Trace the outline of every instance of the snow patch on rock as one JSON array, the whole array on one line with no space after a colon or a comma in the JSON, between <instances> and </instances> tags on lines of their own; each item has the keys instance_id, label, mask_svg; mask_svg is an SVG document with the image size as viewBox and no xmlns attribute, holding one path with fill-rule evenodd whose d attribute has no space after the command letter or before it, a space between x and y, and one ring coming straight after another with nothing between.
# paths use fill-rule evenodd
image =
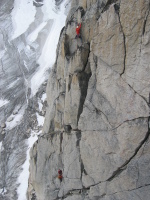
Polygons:
<instances>
[{"instance_id":1,"label":"snow patch on rock","mask_svg":"<svg viewBox=\"0 0 150 200\"><path fill-rule=\"evenodd\" d=\"M1 107L7 104L9 101L5 99L0 99L0 107Z\"/></svg>"},{"instance_id":2,"label":"snow patch on rock","mask_svg":"<svg viewBox=\"0 0 150 200\"><path fill-rule=\"evenodd\" d=\"M40 114L36 113L38 124L38 126L43 126L44 122L44 117L39 115Z\"/></svg>"},{"instance_id":3,"label":"snow patch on rock","mask_svg":"<svg viewBox=\"0 0 150 200\"><path fill-rule=\"evenodd\" d=\"M30 34L27 38L28 43L30 43L34 42L37 38L40 31L46 26L47 22L44 22L42 23Z\"/></svg>"},{"instance_id":4,"label":"snow patch on rock","mask_svg":"<svg viewBox=\"0 0 150 200\"><path fill-rule=\"evenodd\" d=\"M37 73L32 77L31 82L31 87L32 95L33 97L36 93L39 87L45 80L45 74L48 69L52 67L55 61L56 55L56 50L58 41L60 34L60 32L62 28L65 24L66 17L65 12L65 6L67 1L64 1L60 7L60 8L56 13L54 1L45 1L45 3L43 7L42 7L44 15L45 20L52 19L54 20L50 33L46 41L44 46L40 57L38 61L39 67L39 69Z\"/></svg>"},{"instance_id":5,"label":"snow patch on rock","mask_svg":"<svg viewBox=\"0 0 150 200\"><path fill-rule=\"evenodd\" d=\"M2 147L2 142L0 142L0 152Z\"/></svg>"},{"instance_id":6,"label":"snow patch on rock","mask_svg":"<svg viewBox=\"0 0 150 200\"><path fill-rule=\"evenodd\" d=\"M44 102L45 101L47 96L46 97L46 93L45 92L42 96L41 100Z\"/></svg>"},{"instance_id":7,"label":"snow patch on rock","mask_svg":"<svg viewBox=\"0 0 150 200\"><path fill-rule=\"evenodd\" d=\"M15 81L8 85L8 88L11 88L16 85L16 84L20 79L21 78L17 78Z\"/></svg>"},{"instance_id":8,"label":"snow patch on rock","mask_svg":"<svg viewBox=\"0 0 150 200\"><path fill-rule=\"evenodd\" d=\"M15 0L14 4L14 8L11 14L13 26L13 32L11 40L16 38L22 34L27 30L29 26L34 20L35 15L36 13L36 9L33 5L33 1L31 0L23 1L25 0Z\"/></svg>"},{"instance_id":9,"label":"snow patch on rock","mask_svg":"<svg viewBox=\"0 0 150 200\"><path fill-rule=\"evenodd\" d=\"M25 110L25 106L23 106L19 112L17 112L19 113L15 115L13 114L8 118L12 118L14 120L10 121L7 121L6 124L6 129L9 130L10 130L16 126L20 124L24 114Z\"/></svg>"},{"instance_id":10,"label":"snow patch on rock","mask_svg":"<svg viewBox=\"0 0 150 200\"><path fill-rule=\"evenodd\" d=\"M39 107L39 111L42 111L43 104L39 101L38 103Z\"/></svg>"},{"instance_id":11,"label":"snow patch on rock","mask_svg":"<svg viewBox=\"0 0 150 200\"><path fill-rule=\"evenodd\" d=\"M30 155L29 154L31 148L35 142L38 138L38 136L37 135L41 133L39 132L38 134L33 131L32 130L30 138L27 141L28 145L27 156L26 160L22 167L23 170L18 179L18 183L20 184L17 191L18 195L18 200L24 200L28 199L26 197L26 193L28 186L29 170Z\"/></svg>"}]
</instances>

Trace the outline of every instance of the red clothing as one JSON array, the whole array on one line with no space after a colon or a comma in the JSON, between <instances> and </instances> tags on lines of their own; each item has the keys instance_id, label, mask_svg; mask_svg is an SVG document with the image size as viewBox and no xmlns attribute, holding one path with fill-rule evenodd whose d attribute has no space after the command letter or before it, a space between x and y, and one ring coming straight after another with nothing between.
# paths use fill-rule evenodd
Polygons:
<instances>
[{"instance_id":1,"label":"red clothing","mask_svg":"<svg viewBox=\"0 0 150 200\"><path fill-rule=\"evenodd\" d=\"M61 179L64 177L62 175L58 175L58 178Z\"/></svg>"},{"instance_id":2,"label":"red clothing","mask_svg":"<svg viewBox=\"0 0 150 200\"><path fill-rule=\"evenodd\" d=\"M76 34L79 35L80 34L81 24L80 22L80 24L77 28L76 26Z\"/></svg>"},{"instance_id":3,"label":"red clothing","mask_svg":"<svg viewBox=\"0 0 150 200\"><path fill-rule=\"evenodd\" d=\"M59 169L58 172L58 174L62 175L60 174L62 174L62 170Z\"/></svg>"}]
</instances>

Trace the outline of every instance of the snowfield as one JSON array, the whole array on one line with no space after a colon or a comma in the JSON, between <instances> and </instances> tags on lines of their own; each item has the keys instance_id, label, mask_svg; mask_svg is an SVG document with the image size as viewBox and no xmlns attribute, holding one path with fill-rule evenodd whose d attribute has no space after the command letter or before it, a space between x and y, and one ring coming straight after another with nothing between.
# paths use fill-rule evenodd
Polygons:
<instances>
[{"instance_id":1,"label":"snowfield","mask_svg":"<svg viewBox=\"0 0 150 200\"><path fill-rule=\"evenodd\" d=\"M20 124L24 114L26 106L23 106L16 115L13 114L8 118L12 120L6 122L6 130L10 130L16 126Z\"/></svg>"},{"instance_id":2,"label":"snowfield","mask_svg":"<svg viewBox=\"0 0 150 200\"><path fill-rule=\"evenodd\" d=\"M45 77L44 75L47 69L52 67L55 61L56 57L56 50L61 30L65 24L66 17L65 12L66 1L64 1L61 5L60 9L57 12L55 9L55 5L54 1L49 1L47 0L42 8L45 18L45 20L49 19L53 19L54 21L49 35L47 39L43 48L42 53L38 61L38 63L40 66L38 72L36 72L36 73L31 80L31 87L32 95L34 96L38 90L39 86L45 81Z\"/></svg>"},{"instance_id":3,"label":"snowfield","mask_svg":"<svg viewBox=\"0 0 150 200\"><path fill-rule=\"evenodd\" d=\"M12 40L18 37L22 34L26 32L31 24L36 20L35 16L36 16L37 9L41 9L43 13L43 22L37 26L37 27L33 32L28 35L27 40L27 46L30 46L31 43L35 42L37 38L39 33L43 30L47 23L49 19L53 20L51 29L45 43L40 57L38 61L36 62L40 65L38 69L34 75L31 80L31 97L35 95L38 90L40 86L45 80L45 75L47 70L52 67L55 61L56 57L56 50L59 37L61 29L62 29L65 24L66 17L65 10L67 4L68 6L68 0L64 0L58 9L55 4L55 0L45 0L43 6L39 8L36 8L33 4L33 0L26 0L28 1L20 0L15 0L14 4L14 8L11 14L13 26L13 33L11 37L11 41Z\"/></svg>"},{"instance_id":4,"label":"snowfield","mask_svg":"<svg viewBox=\"0 0 150 200\"><path fill-rule=\"evenodd\" d=\"M10 39L14 39L16 38L26 31L31 23L35 20L36 9L34 5L33 7L33 0L15 0L14 3L14 8L11 14L12 15L13 31L12 38Z\"/></svg>"},{"instance_id":5,"label":"snowfield","mask_svg":"<svg viewBox=\"0 0 150 200\"><path fill-rule=\"evenodd\" d=\"M39 132L38 134L32 131L30 138L27 141L28 145L27 156L26 160L22 167L22 171L23 170L18 179L19 186L17 191L18 195L18 200L26 200L26 193L28 186L29 170L30 154L29 156L30 150L35 142L38 138L38 136L37 135L41 133Z\"/></svg>"}]
</instances>

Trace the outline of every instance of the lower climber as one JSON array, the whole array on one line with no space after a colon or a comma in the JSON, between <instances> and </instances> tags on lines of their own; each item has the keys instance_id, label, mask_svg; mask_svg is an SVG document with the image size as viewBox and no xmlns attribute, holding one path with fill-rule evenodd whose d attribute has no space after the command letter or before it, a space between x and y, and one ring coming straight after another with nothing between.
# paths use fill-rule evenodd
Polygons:
<instances>
[{"instance_id":1,"label":"lower climber","mask_svg":"<svg viewBox=\"0 0 150 200\"><path fill-rule=\"evenodd\" d=\"M58 172L58 180L59 178L61 182L63 177L62 174L62 170L59 169Z\"/></svg>"}]
</instances>

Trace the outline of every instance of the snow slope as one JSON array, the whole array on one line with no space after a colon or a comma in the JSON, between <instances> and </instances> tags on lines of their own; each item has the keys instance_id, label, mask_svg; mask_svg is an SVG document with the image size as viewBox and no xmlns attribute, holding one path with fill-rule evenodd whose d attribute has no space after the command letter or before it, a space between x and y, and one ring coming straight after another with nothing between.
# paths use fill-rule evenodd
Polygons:
<instances>
[{"instance_id":1,"label":"snow slope","mask_svg":"<svg viewBox=\"0 0 150 200\"><path fill-rule=\"evenodd\" d=\"M20 184L17 191L18 193L18 200L26 200L26 193L28 186L29 170L30 155L29 154L30 150L35 142L38 138L37 135L41 133L38 133L38 134L32 131L30 138L27 141L28 145L27 156L26 160L22 167L23 170L18 179L18 183Z\"/></svg>"},{"instance_id":2,"label":"snow slope","mask_svg":"<svg viewBox=\"0 0 150 200\"><path fill-rule=\"evenodd\" d=\"M43 44L43 48L40 56L37 61L39 65L31 80L25 80L31 83L27 84L31 86L31 97L35 95L38 90L40 86L45 80L45 75L47 70L52 67L55 61L56 55L56 50L59 37L61 30L65 24L66 16L65 9L68 4L68 0L64 0L58 8L55 4L55 0L44 0L44 4L41 8L36 8L33 4L33 0L14 0L14 8L11 14L12 21L13 25L13 33L10 40L12 40L18 37L24 33L28 34L27 33L29 28L32 23L36 21L36 15L37 11L41 10L43 14L43 21L38 24L36 28L30 32L26 39L26 51L30 51L31 46L36 45L36 41L38 37L47 24L49 20L52 20L52 26L48 34L45 44ZM22 167L22 171L18 179L19 186L17 191L18 195L18 200L26 200L26 194L28 185L29 171L29 152L34 143L37 139L37 136L40 132L37 134L31 131L31 137L27 140L28 144L28 149L26 153L26 160ZM15 117L12 113L12 121L7 121L7 129L10 129L17 125L22 119L24 113L22 109ZM36 113L38 124L38 126L42 126L44 122L44 118L37 113ZM8 103L8 101L6 100L0 99L0 107ZM42 101L46 100L46 94L43 94ZM26 62L24 60L24 64L28 72L28 67ZM41 104L39 104L40 108L41 111Z\"/></svg>"},{"instance_id":3,"label":"snow slope","mask_svg":"<svg viewBox=\"0 0 150 200\"><path fill-rule=\"evenodd\" d=\"M59 37L61 29L62 29L65 24L66 17L65 12L65 10L66 2L69 2L68 1L64 1L61 5L59 10L56 11L55 8L55 2L53 1L49 1L47 0L42 8L45 15L45 20L49 19L53 19L54 21L49 35L43 48L43 50L38 62L40 66L38 71L33 77L31 80L31 87L32 95L34 96L36 93L40 85L44 82L45 78L44 73L45 75L46 70L51 67L54 63L56 58L56 50Z\"/></svg>"},{"instance_id":4,"label":"snow slope","mask_svg":"<svg viewBox=\"0 0 150 200\"><path fill-rule=\"evenodd\" d=\"M66 17L65 10L67 4L68 6L68 0L64 0L60 6L56 8L55 1L56 0L50 0L52 1L46 0L44 1L44 5L40 8L36 8L33 4L33 0L15 0L14 7L14 8L11 14L13 26L13 33L11 39L11 40L16 38L27 31L30 25L36 20L35 16L38 9L41 9L43 14L43 21L33 32L28 35L27 40L27 46L36 41L37 38L39 34L46 25L49 20L53 20L52 28L51 29L45 43L40 57L37 62L39 64L39 68L33 76L31 80L31 91L32 95L31 96L35 95L39 87L45 80L45 74L47 70L47 69L51 68L54 63L56 56L56 49L61 29L65 24Z\"/></svg>"},{"instance_id":5,"label":"snow slope","mask_svg":"<svg viewBox=\"0 0 150 200\"><path fill-rule=\"evenodd\" d=\"M1 107L8 103L9 101L5 99L0 99L0 107Z\"/></svg>"},{"instance_id":6,"label":"snow slope","mask_svg":"<svg viewBox=\"0 0 150 200\"><path fill-rule=\"evenodd\" d=\"M14 39L19 36L27 30L29 26L35 19L36 9L33 5L33 0L15 0L14 4L14 8L11 14L12 15L13 31L12 38L10 39Z\"/></svg>"}]
</instances>

